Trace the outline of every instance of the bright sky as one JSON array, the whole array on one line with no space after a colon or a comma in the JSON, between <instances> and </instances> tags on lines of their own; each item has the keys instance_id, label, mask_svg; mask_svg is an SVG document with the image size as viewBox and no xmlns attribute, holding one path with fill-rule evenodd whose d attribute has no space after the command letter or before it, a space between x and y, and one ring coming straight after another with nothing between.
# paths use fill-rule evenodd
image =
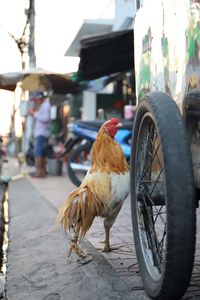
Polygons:
<instances>
[{"instance_id":1,"label":"bright sky","mask_svg":"<svg viewBox=\"0 0 200 300\"><path fill-rule=\"evenodd\" d=\"M46 68L48 67L51 69L58 67L60 71L66 72L74 71L72 67L73 59L64 57L64 54L71 43L74 37L82 24L84 19L113 18L114 16L114 0L63 0L36 0L36 9L37 13L36 18L36 35L37 41L36 46L38 54L40 53L38 60L38 64ZM77 58L76 60L76 68L77 66Z\"/></svg>"},{"instance_id":2,"label":"bright sky","mask_svg":"<svg viewBox=\"0 0 200 300\"><path fill-rule=\"evenodd\" d=\"M66 73L76 71L78 66L78 59L65 57L64 55L80 27L84 19L100 19L98 18L111 19L114 17L114 0L35 0L36 17L35 24L35 41L37 61L37 66L48 70ZM10 38L7 32L9 32L17 38L21 36L25 22L24 7L29 3L28 0L0 0L0 38L1 42L0 53L0 73L16 71L21 69L21 60L18 48L12 38ZM13 93L3 91L0 95L0 133L8 131L8 125L10 117L10 113L12 108Z\"/></svg>"},{"instance_id":3,"label":"bright sky","mask_svg":"<svg viewBox=\"0 0 200 300\"><path fill-rule=\"evenodd\" d=\"M114 0L35 0L35 8L36 12L35 25L35 42L37 58L37 67L41 67L46 69L69 73L77 68L77 59L76 62L76 67L71 63L72 59L70 58L64 57L64 54L74 38L84 19L92 19L105 18L110 19L114 17ZM0 57L0 73L3 72L12 71L21 68L19 52L14 41L9 36L6 31L8 31L18 38L20 37L25 23L24 8L28 0L0 0L0 34L1 38ZM2 48L2 41L4 46Z\"/></svg>"}]
</instances>

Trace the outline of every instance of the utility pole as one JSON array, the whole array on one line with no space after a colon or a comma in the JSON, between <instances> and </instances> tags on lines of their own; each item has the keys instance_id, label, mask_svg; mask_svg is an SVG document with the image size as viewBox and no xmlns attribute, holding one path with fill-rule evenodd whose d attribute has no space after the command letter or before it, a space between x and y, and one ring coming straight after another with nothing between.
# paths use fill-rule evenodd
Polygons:
<instances>
[{"instance_id":1,"label":"utility pole","mask_svg":"<svg viewBox=\"0 0 200 300\"><path fill-rule=\"evenodd\" d=\"M29 7L27 11L27 19L29 27L28 46L28 64L29 68L35 68L36 66L35 46L35 0L29 0ZM27 115L25 119L26 127L26 128L23 135L22 142L22 147L25 153L27 152L29 147L29 143L31 139L33 131L33 117L29 115ZM30 108L32 104L28 102L28 108ZM29 93L29 96L31 96L31 93Z\"/></svg>"},{"instance_id":2,"label":"utility pole","mask_svg":"<svg viewBox=\"0 0 200 300\"><path fill-rule=\"evenodd\" d=\"M29 63L29 67L31 68L35 68L36 66L35 46L35 0L30 0L29 11L30 15L29 13L29 40L28 47Z\"/></svg>"},{"instance_id":3,"label":"utility pole","mask_svg":"<svg viewBox=\"0 0 200 300\"><path fill-rule=\"evenodd\" d=\"M22 69L26 69L27 66L27 62L29 67L33 68L36 66L35 45L35 0L29 0L29 6L25 11L26 17L27 15L26 21L21 37L17 39L14 35L9 32L8 33L13 40L15 41L20 52L21 56ZM25 55L27 52L28 49L28 55L29 59L28 63L26 60ZM27 31L28 27L29 29L28 33Z\"/></svg>"},{"instance_id":4,"label":"utility pole","mask_svg":"<svg viewBox=\"0 0 200 300\"><path fill-rule=\"evenodd\" d=\"M28 0L29 6L29 7L25 9L26 18L26 22L21 36L20 38L15 38L15 36L9 32L8 33L9 35L16 43L21 55L21 61L22 69L26 69L28 63L29 68L35 68L36 64L35 47L35 0ZM30 118L30 116L26 118L26 127L28 130L26 128L26 133L23 136L23 145L22 147L25 152L27 152L30 135L31 127L32 129L32 125L33 121L31 116ZM16 112L15 103L14 101L13 107L13 111L11 117L11 121L10 132L12 133L12 137L15 142L16 142L15 131L15 114ZM28 53L28 60L27 57L27 51Z\"/></svg>"}]
</instances>

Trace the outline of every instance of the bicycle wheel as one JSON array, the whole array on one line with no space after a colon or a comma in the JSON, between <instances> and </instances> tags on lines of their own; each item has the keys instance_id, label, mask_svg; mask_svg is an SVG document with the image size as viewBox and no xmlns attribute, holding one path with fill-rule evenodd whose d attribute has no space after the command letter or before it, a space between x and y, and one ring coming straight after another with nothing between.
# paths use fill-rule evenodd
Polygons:
<instances>
[{"instance_id":1,"label":"bicycle wheel","mask_svg":"<svg viewBox=\"0 0 200 300\"><path fill-rule=\"evenodd\" d=\"M134 124L132 145L131 164L131 204L133 231L136 251L140 273L147 294L154 299L159 300L176 300L181 298L185 292L190 282L193 265L195 246L196 220L196 216L195 212L196 204L192 165L189 144L181 115L177 106L173 100L165 94L160 92L155 92L145 96L138 106Z\"/></svg>"},{"instance_id":2,"label":"bicycle wheel","mask_svg":"<svg viewBox=\"0 0 200 300\"><path fill-rule=\"evenodd\" d=\"M73 150L72 151L68 159L67 170L70 180L77 186L79 186L81 183L86 174L89 169L90 165L90 152L92 145L92 143L90 142L86 142L85 144L78 146Z\"/></svg>"}]
</instances>

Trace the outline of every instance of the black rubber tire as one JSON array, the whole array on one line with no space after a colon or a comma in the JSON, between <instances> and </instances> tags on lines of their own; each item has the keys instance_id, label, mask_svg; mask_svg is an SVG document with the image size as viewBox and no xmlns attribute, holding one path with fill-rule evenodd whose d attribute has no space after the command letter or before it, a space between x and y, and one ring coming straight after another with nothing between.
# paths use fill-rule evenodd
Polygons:
<instances>
[{"instance_id":1,"label":"black rubber tire","mask_svg":"<svg viewBox=\"0 0 200 300\"><path fill-rule=\"evenodd\" d=\"M85 144L77 146L76 148L72 150L71 154L69 156L67 165L67 169L68 175L73 184L80 187L81 181L77 175L76 173L71 166L71 163L75 162L77 159L77 158L81 157L82 153L89 153L92 147L92 142L87 141ZM85 172L82 174L86 175L86 172Z\"/></svg>"},{"instance_id":2,"label":"black rubber tire","mask_svg":"<svg viewBox=\"0 0 200 300\"><path fill-rule=\"evenodd\" d=\"M178 300L184 295L190 282L193 266L195 247L196 223L196 203L192 163L187 133L179 110L176 104L171 97L161 92L153 92L143 97L138 105L133 128L132 148L130 168L131 168L131 183L130 187L131 195L131 209L134 239L140 274L147 294L152 298L158 300ZM143 209L149 212L149 207L155 210L158 206L151 203L147 209L142 201L146 202L147 197L146 184L150 190L150 183L143 183L145 174L144 170L152 176L153 171L143 166L148 163L149 149L152 148L152 141L150 147L146 147L145 159L141 159L142 144L145 144L145 139L140 136L143 130L148 127L148 122L153 126L152 134L157 133L157 138L159 141L162 155L163 171L164 201L165 215L166 225L165 229L162 245L164 249L159 262L157 258L159 255L159 244L157 244L156 227L154 217L152 211L146 219ZM142 177L138 176L142 169L143 171ZM152 162L154 158L151 157L150 166L152 167ZM153 273L157 267L158 275ZM147 233L146 228L151 228ZM149 252L152 255L149 260ZM152 223L146 226L147 222ZM157 248L157 253L153 252ZM154 228L150 227L153 223ZM147 249L145 242L147 241Z\"/></svg>"}]
</instances>

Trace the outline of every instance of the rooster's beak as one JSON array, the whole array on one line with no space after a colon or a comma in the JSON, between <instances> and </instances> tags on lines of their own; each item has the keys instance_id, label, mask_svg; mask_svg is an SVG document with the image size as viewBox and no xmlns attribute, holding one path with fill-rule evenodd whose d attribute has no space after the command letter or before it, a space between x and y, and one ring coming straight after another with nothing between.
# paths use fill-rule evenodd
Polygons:
<instances>
[{"instance_id":1,"label":"rooster's beak","mask_svg":"<svg viewBox=\"0 0 200 300\"><path fill-rule=\"evenodd\" d=\"M122 123L119 123L115 126L118 128L123 127Z\"/></svg>"}]
</instances>

